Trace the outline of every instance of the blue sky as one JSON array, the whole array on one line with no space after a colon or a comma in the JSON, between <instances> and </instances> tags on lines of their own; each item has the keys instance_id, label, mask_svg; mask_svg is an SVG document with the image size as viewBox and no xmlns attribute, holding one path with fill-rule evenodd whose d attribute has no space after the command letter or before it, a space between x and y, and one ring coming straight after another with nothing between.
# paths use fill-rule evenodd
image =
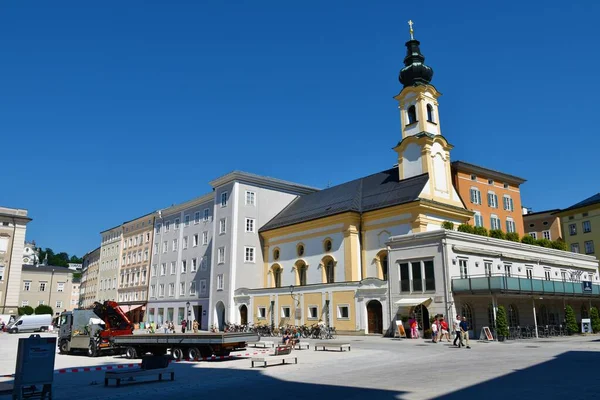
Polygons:
<instances>
[{"instance_id":1,"label":"blue sky","mask_svg":"<svg viewBox=\"0 0 600 400\"><path fill-rule=\"evenodd\" d=\"M455 147L451 157L527 178L522 188L523 204L537 210L566 207L600 191L596 180L599 163L594 149L600 147L595 94L600 90L597 19L600 3L588 1L508 1L486 6L480 2L320 1L74 1L31 2L6 0L0 3L0 137L3 177L0 205L27 208L32 219L26 234L40 245L81 255L99 245L99 232L153 210L196 197L211 190L208 181L236 169L321 187L337 184L388 168L396 162L392 147L401 139L397 105L392 97L402 89L397 79L405 52L409 18L427 62L436 71L432 82L440 92L440 120L443 133Z\"/></svg>"}]
</instances>

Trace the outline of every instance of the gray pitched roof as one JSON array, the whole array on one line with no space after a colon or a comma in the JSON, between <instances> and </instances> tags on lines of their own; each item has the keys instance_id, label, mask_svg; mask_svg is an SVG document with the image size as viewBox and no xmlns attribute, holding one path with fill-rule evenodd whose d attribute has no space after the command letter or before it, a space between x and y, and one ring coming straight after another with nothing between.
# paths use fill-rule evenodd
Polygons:
<instances>
[{"instance_id":1,"label":"gray pitched roof","mask_svg":"<svg viewBox=\"0 0 600 400\"><path fill-rule=\"evenodd\" d=\"M406 203L417 200L419 195L429 178L427 173L399 181L398 167L396 167L365 177L361 178L310 194L299 196L270 221L258 231L266 231L281 227L325 217L349 211L360 213Z\"/></svg>"},{"instance_id":2,"label":"gray pitched roof","mask_svg":"<svg viewBox=\"0 0 600 400\"><path fill-rule=\"evenodd\" d=\"M600 203L600 193L598 193L586 199L567 208L561 211L572 210L570 209L575 209L598 203Z\"/></svg>"},{"instance_id":3,"label":"gray pitched roof","mask_svg":"<svg viewBox=\"0 0 600 400\"><path fill-rule=\"evenodd\" d=\"M66 267L56 266L49 266L39 264L37 266L29 264L23 264L22 267L22 271L35 272L45 272L72 273L77 272Z\"/></svg>"}]
</instances>

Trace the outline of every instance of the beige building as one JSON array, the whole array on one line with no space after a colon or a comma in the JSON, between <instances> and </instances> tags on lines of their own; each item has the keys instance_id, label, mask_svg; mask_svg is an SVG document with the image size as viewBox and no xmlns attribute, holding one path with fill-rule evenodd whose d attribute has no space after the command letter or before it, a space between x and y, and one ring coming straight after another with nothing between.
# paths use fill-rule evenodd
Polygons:
<instances>
[{"instance_id":1,"label":"beige building","mask_svg":"<svg viewBox=\"0 0 600 400\"><path fill-rule=\"evenodd\" d=\"M561 227L560 219L556 214L561 210L556 209L552 210L549 210L537 212L530 212L523 215L523 220L525 229L525 233L537 239L543 239L554 240L563 239Z\"/></svg>"},{"instance_id":2,"label":"beige building","mask_svg":"<svg viewBox=\"0 0 600 400\"><path fill-rule=\"evenodd\" d=\"M116 300L117 296L117 278L119 273L122 236L122 226L120 225L102 232L101 233L102 238L101 245L100 258L97 281L97 294L96 299L101 302L108 300Z\"/></svg>"},{"instance_id":3,"label":"beige building","mask_svg":"<svg viewBox=\"0 0 600 400\"><path fill-rule=\"evenodd\" d=\"M134 323L143 321L144 312L148 297L148 286L151 255L151 247L153 242L154 224L154 212L124 223L122 227L123 235L123 240L120 269L118 279L118 302Z\"/></svg>"},{"instance_id":4,"label":"beige building","mask_svg":"<svg viewBox=\"0 0 600 400\"><path fill-rule=\"evenodd\" d=\"M99 246L98 248L84 255L83 258L82 274L81 279L79 303L79 307L86 308L92 305L98 298L97 288L99 266L100 262L100 253L101 249Z\"/></svg>"},{"instance_id":5,"label":"beige building","mask_svg":"<svg viewBox=\"0 0 600 400\"><path fill-rule=\"evenodd\" d=\"M23 250L25 241L26 225L32 220L27 215L27 210L0 207L0 313L7 314L16 314L19 303L19 293L21 281L21 269L23 257Z\"/></svg>"},{"instance_id":6,"label":"beige building","mask_svg":"<svg viewBox=\"0 0 600 400\"><path fill-rule=\"evenodd\" d=\"M64 267L37 265L39 266L27 265L23 265L22 268L20 293L19 298L19 306L30 306L34 308L40 305L49 305L53 309L55 314L68 309L73 309L70 305L72 296L72 291L73 271Z\"/></svg>"},{"instance_id":7,"label":"beige building","mask_svg":"<svg viewBox=\"0 0 600 400\"><path fill-rule=\"evenodd\" d=\"M81 278L77 277L73 277L71 284L71 300L68 308L66 309L69 310L69 311L79 307L80 291L81 282Z\"/></svg>"}]
</instances>

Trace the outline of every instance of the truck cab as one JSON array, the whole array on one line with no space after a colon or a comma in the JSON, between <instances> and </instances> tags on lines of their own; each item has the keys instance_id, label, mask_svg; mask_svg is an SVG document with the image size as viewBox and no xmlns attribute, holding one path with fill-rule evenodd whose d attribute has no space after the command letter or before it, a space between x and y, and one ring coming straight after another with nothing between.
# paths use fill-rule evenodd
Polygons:
<instances>
[{"instance_id":1,"label":"truck cab","mask_svg":"<svg viewBox=\"0 0 600 400\"><path fill-rule=\"evenodd\" d=\"M104 329L105 323L91 310L74 310L65 312L60 315L59 324L58 343L59 349L62 354L67 354L73 351L87 351L89 356L96 356L101 348L99 334Z\"/></svg>"}]
</instances>

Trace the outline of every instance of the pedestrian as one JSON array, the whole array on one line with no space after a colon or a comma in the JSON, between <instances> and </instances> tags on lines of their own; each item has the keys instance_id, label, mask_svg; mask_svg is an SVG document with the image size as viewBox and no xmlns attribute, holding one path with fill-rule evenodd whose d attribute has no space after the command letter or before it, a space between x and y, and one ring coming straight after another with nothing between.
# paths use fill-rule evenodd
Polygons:
<instances>
[{"instance_id":1,"label":"pedestrian","mask_svg":"<svg viewBox=\"0 0 600 400\"><path fill-rule=\"evenodd\" d=\"M441 332L439 339L440 343L442 341L445 336L448 342L450 342L449 331L449 327L447 321L446 322L443 316L442 316L440 320L440 324Z\"/></svg>"},{"instance_id":2,"label":"pedestrian","mask_svg":"<svg viewBox=\"0 0 600 400\"><path fill-rule=\"evenodd\" d=\"M169 331L169 321L165 321L162 327L163 327L164 334L167 334Z\"/></svg>"},{"instance_id":3,"label":"pedestrian","mask_svg":"<svg viewBox=\"0 0 600 400\"><path fill-rule=\"evenodd\" d=\"M173 321L170 321L169 324L169 332L174 334L175 332L176 334L175 327Z\"/></svg>"},{"instance_id":4,"label":"pedestrian","mask_svg":"<svg viewBox=\"0 0 600 400\"><path fill-rule=\"evenodd\" d=\"M194 320L192 325L193 331L194 333L198 333L199 325L197 320Z\"/></svg>"},{"instance_id":5,"label":"pedestrian","mask_svg":"<svg viewBox=\"0 0 600 400\"><path fill-rule=\"evenodd\" d=\"M413 316L409 323L411 330L411 339L418 339L419 337L419 330L418 323L415 317Z\"/></svg>"},{"instance_id":6,"label":"pedestrian","mask_svg":"<svg viewBox=\"0 0 600 400\"><path fill-rule=\"evenodd\" d=\"M438 320L438 316L437 314L434 318L434 319L431 326L432 334L432 341L433 343L437 343L437 338L439 330Z\"/></svg>"},{"instance_id":7,"label":"pedestrian","mask_svg":"<svg viewBox=\"0 0 600 400\"><path fill-rule=\"evenodd\" d=\"M469 339L469 327L468 320L467 322L465 315L464 317L463 315L462 320L460 323L460 329L462 337L461 344L466 343L466 348L470 350Z\"/></svg>"},{"instance_id":8,"label":"pedestrian","mask_svg":"<svg viewBox=\"0 0 600 400\"><path fill-rule=\"evenodd\" d=\"M181 329L182 333L185 333L187 325L187 321L186 320L182 320L181 323Z\"/></svg>"},{"instance_id":9,"label":"pedestrian","mask_svg":"<svg viewBox=\"0 0 600 400\"><path fill-rule=\"evenodd\" d=\"M457 340L459 343L458 347L462 346L462 337L460 327L461 320L460 315L457 315L456 318L453 323L453 327L455 334L455 338L453 342L453 346L457 346Z\"/></svg>"}]
</instances>

